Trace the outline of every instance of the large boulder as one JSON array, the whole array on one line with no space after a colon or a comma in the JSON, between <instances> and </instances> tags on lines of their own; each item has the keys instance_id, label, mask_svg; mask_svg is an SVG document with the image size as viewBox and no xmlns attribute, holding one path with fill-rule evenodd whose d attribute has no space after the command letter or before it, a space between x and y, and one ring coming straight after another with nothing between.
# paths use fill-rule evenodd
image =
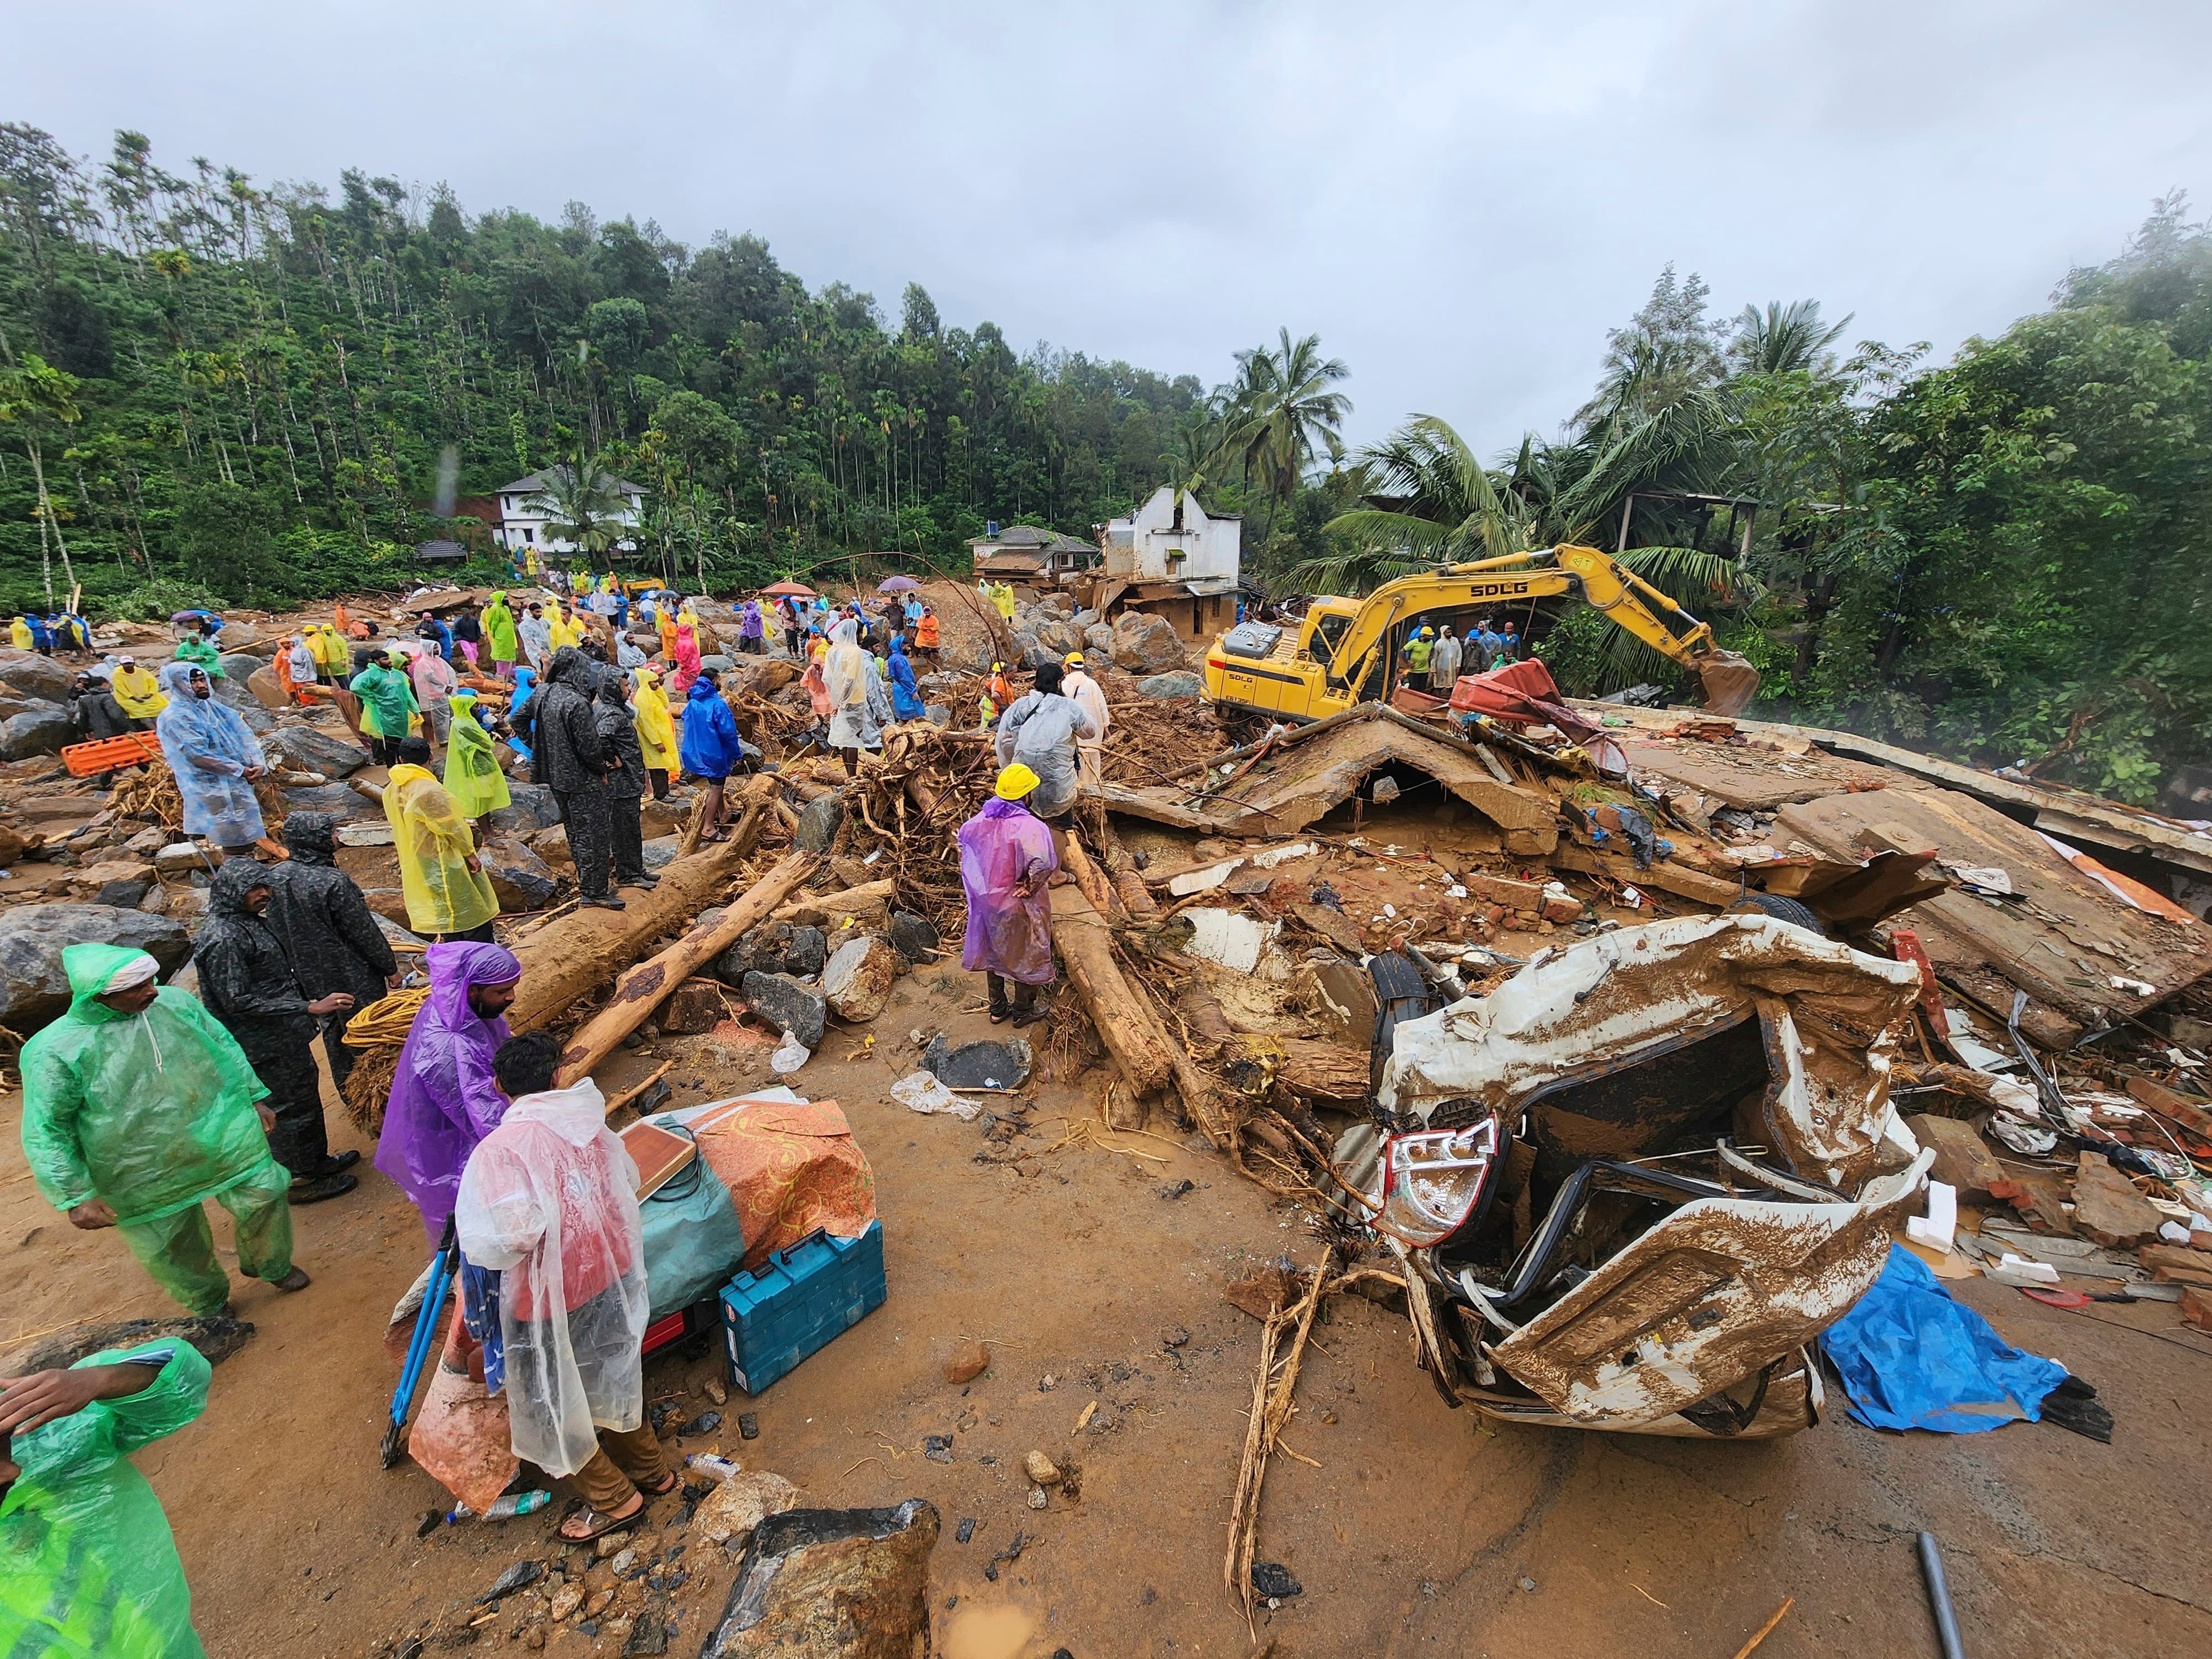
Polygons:
<instances>
[{"instance_id":1,"label":"large boulder","mask_svg":"<svg viewBox=\"0 0 2212 1659\"><path fill-rule=\"evenodd\" d=\"M1035 603L1035 609L1063 619L1071 618L1076 611L1072 596L1064 591L1054 590L1042 594Z\"/></svg>"},{"instance_id":2,"label":"large boulder","mask_svg":"<svg viewBox=\"0 0 2212 1659\"><path fill-rule=\"evenodd\" d=\"M262 654L250 652L225 650L218 654L224 678L243 683L251 678L253 673L268 665Z\"/></svg>"},{"instance_id":3,"label":"large boulder","mask_svg":"<svg viewBox=\"0 0 2212 1659\"><path fill-rule=\"evenodd\" d=\"M82 738L64 705L40 701L27 703L21 711L0 722L0 758L11 761L57 753L64 746Z\"/></svg>"},{"instance_id":4,"label":"large boulder","mask_svg":"<svg viewBox=\"0 0 2212 1659\"><path fill-rule=\"evenodd\" d=\"M816 854L827 854L842 823L842 790L838 790L816 799L801 810L794 833L794 844L799 851Z\"/></svg>"},{"instance_id":5,"label":"large boulder","mask_svg":"<svg viewBox=\"0 0 2212 1659\"><path fill-rule=\"evenodd\" d=\"M883 1012L900 967L900 956L887 939L871 933L849 939L830 955L821 973L823 998L840 1018L854 1024L866 1024Z\"/></svg>"},{"instance_id":6,"label":"large boulder","mask_svg":"<svg viewBox=\"0 0 2212 1659\"><path fill-rule=\"evenodd\" d=\"M1152 675L1184 668L1186 662L1183 643L1171 624L1163 617L1138 611L1125 611L1114 622L1110 653L1115 665L1139 675Z\"/></svg>"},{"instance_id":7,"label":"large boulder","mask_svg":"<svg viewBox=\"0 0 2212 1659\"><path fill-rule=\"evenodd\" d=\"M227 621L216 637L224 654L251 654L264 658L272 654L280 636L274 629L247 621L234 618Z\"/></svg>"},{"instance_id":8,"label":"large boulder","mask_svg":"<svg viewBox=\"0 0 2212 1659\"><path fill-rule=\"evenodd\" d=\"M699 1503L688 1530L692 1536L715 1545L742 1547L767 1516L793 1509L799 1497L799 1490L787 1479L767 1470L743 1470L720 1484Z\"/></svg>"},{"instance_id":9,"label":"large boulder","mask_svg":"<svg viewBox=\"0 0 2212 1659\"><path fill-rule=\"evenodd\" d=\"M561 821L558 804L549 788L517 780L509 779L510 805L489 815L487 824L495 833L518 832L525 834L556 826Z\"/></svg>"},{"instance_id":10,"label":"large boulder","mask_svg":"<svg viewBox=\"0 0 2212 1659\"><path fill-rule=\"evenodd\" d=\"M212 694L216 700L244 715L266 715L267 711L249 684L250 677L262 665L258 659L240 653L223 659L223 675L211 678Z\"/></svg>"},{"instance_id":11,"label":"large boulder","mask_svg":"<svg viewBox=\"0 0 2212 1659\"><path fill-rule=\"evenodd\" d=\"M929 1566L941 1525L938 1510L926 1500L910 1499L893 1509L840 1510L793 1509L762 1518L741 1560L720 1618L701 1650L700 1659L744 1659L804 1654L813 1659L902 1659L924 1650L929 1637Z\"/></svg>"},{"instance_id":12,"label":"large boulder","mask_svg":"<svg viewBox=\"0 0 2212 1659\"><path fill-rule=\"evenodd\" d=\"M782 974L802 979L810 978L822 971L827 955L824 933L822 928L782 921L769 921L749 932L716 961L714 972L727 985L741 988L746 974Z\"/></svg>"},{"instance_id":13,"label":"large boulder","mask_svg":"<svg viewBox=\"0 0 2212 1659\"><path fill-rule=\"evenodd\" d=\"M503 913L540 911L552 906L558 887L554 870L519 837L509 835L492 837L478 849L478 859L484 873L491 883Z\"/></svg>"},{"instance_id":14,"label":"large boulder","mask_svg":"<svg viewBox=\"0 0 2212 1659\"><path fill-rule=\"evenodd\" d=\"M328 814L338 823L384 819L380 801L365 797L344 783L327 784L295 788L284 792L287 811L307 811Z\"/></svg>"},{"instance_id":15,"label":"large boulder","mask_svg":"<svg viewBox=\"0 0 2212 1659\"><path fill-rule=\"evenodd\" d=\"M739 992L751 1012L771 1027L792 1032L801 1044L811 1050L818 1048L823 1032L827 1010L823 998L813 988L784 975L749 972L743 977Z\"/></svg>"},{"instance_id":16,"label":"large boulder","mask_svg":"<svg viewBox=\"0 0 2212 1659\"><path fill-rule=\"evenodd\" d=\"M1083 632L1068 622L1046 616L1040 617L1034 627L1017 637L1024 642L1023 665L1033 669L1047 662L1062 662L1069 653L1085 649L1086 641Z\"/></svg>"},{"instance_id":17,"label":"large boulder","mask_svg":"<svg viewBox=\"0 0 2212 1659\"><path fill-rule=\"evenodd\" d=\"M1140 680L1137 689L1142 696L1157 699L1183 699L1201 697L1204 694L1204 684L1200 676L1187 670L1177 670L1149 676Z\"/></svg>"},{"instance_id":18,"label":"large boulder","mask_svg":"<svg viewBox=\"0 0 2212 1659\"><path fill-rule=\"evenodd\" d=\"M273 666L264 665L256 668L246 677L246 683L248 689L265 709L282 710L289 705L281 680Z\"/></svg>"},{"instance_id":19,"label":"large boulder","mask_svg":"<svg viewBox=\"0 0 2212 1659\"><path fill-rule=\"evenodd\" d=\"M53 702L65 702L75 677L75 671L56 659L33 653L0 647L0 680L23 696Z\"/></svg>"},{"instance_id":20,"label":"large boulder","mask_svg":"<svg viewBox=\"0 0 2212 1659\"><path fill-rule=\"evenodd\" d=\"M270 759L292 770L317 773L333 779L346 778L368 763L370 757L359 745L305 724L282 725L263 742Z\"/></svg>"},{"instance_id":21,"label":"large boulder","mask_svg":"<svg viewBox=\"0 0 2212 1659\"><path fill-rule=\"evenodd\" d=\"M64 947L79 943L96 942L144 950L154 957L165 973L176 969L191 953L191 933L182 922L166 916L95 904L63 902L15 907L0 913L0 1024L24 1037L66 1011L71 996L60 957Z\"/></svg>"},{"instance_id":22,"label":"large boulder","mask_svg":"<svg viewBox=\"0 0 2212 1659\"><path fill-rule=\"evenodd\" d=\"M1114 643L1114 630L1109 624L1095 621L1085 626L1084 634L1086 652L1096 652L1110 659Z\"/></svg>"}]
</instances>

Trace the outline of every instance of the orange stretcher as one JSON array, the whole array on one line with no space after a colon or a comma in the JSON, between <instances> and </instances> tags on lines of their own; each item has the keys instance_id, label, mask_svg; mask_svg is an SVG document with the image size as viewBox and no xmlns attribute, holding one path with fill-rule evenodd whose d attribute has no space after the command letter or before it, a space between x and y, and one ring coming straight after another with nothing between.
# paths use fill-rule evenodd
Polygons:
<instances>
[{"instance_id":1,"label":"orange stretcher","mask_svg":"<svg viewBox=\"0 0 2212 1659\"><path fill-rule=\"evenodd\" d=\"M153 732L134 732L114 738L65 746L58 752L68 771L72 777L86 777L162 758L158 739Z\"/></svg>"}]
</instances>

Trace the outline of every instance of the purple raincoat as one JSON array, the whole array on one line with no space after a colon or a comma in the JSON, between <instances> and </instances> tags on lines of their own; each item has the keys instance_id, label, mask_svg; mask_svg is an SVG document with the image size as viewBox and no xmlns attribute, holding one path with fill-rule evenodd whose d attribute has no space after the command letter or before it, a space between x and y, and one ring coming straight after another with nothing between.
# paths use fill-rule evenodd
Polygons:
<instances>
[{"instance_id":1,"label":"purple raincoat","mask_svg":"<svg viewBox=\"0 0 2212 1659\"><path fill-rule=\"evenodd\" d=\"M423 956L431 989L410 1030L398 1061L375 1157L375 1166L392 1178L416 1206L432 1243L438 1241L452 1211L468 1155L502 1118L507 1103L493 1079L492 1055L510 1034L504 1018L486 1021L473 1012L466 994L471 986L507 984L520 977L521 965L514 953L495 944L448 942L430 944Z\"/></svg>"},{"instance_id":2,"label":"purple raincoat","mask_svg":"<svg viewBox=\"0 0 2212 1659\"><path fill-rule=\"evenodd\" d=\"M1048 873L1058 867L1056 853L1048 828L1019 803L994 798L957 832L968 915L961 964L969 970L985 970L1025 985L1048 985L1054 978L1050 929L1050 902L1048 883L1038 881L1036 892L1024 896L1017 886L1034 866Z\"/></svg>"}]
</instances>

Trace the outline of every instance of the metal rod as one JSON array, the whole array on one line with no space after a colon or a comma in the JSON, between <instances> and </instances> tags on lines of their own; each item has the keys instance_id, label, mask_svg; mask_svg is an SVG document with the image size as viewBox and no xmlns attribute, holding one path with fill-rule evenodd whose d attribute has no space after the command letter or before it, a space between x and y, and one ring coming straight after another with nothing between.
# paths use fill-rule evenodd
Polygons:
<instances>
[{"instance_id":1,"label":"metal rod","mask_svg":"<svg viewBox=\"0 0 2212 1659\"><path fill-rule=\"evenodd\" d=\"M1924 1530L1917 1534L1918 1553L1929 1601L1945 1659L1963 1659L1963 1651L1958 1627L1936 1540Z\"/></svg>"}]
</instances>

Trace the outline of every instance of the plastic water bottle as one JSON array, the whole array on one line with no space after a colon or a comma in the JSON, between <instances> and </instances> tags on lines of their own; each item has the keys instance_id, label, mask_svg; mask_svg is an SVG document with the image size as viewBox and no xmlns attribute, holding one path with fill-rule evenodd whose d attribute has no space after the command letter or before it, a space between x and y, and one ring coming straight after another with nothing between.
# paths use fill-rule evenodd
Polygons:
<instances>
[{"instance_id":1,"label":"plastic water bottle","mask_svg":"<svg viewBox=\"0 0 2212 1659\"><path fill-rule=\"evenodd\" d=\"M458 1504L445 1518L449 1525L470 1518L480 1518L489 1521L497 1521L532 1514L551 1503L552 1493L545 1489L502 1495L480 1516L465 1504Z\"/></svg>"},{"instance_id":2,"label":"plastic water bottle","mask_svg":"<svg viewBox=\"0 0 2212 1659\"><path fill-rule=\"evenodd\" d=\"M710 1453L695 1453L686 1458L687 1466L702 1475L720 1482L726 1482L741 1471L741 1465L733 1461Z\"/></svg>"}]
</instances>

